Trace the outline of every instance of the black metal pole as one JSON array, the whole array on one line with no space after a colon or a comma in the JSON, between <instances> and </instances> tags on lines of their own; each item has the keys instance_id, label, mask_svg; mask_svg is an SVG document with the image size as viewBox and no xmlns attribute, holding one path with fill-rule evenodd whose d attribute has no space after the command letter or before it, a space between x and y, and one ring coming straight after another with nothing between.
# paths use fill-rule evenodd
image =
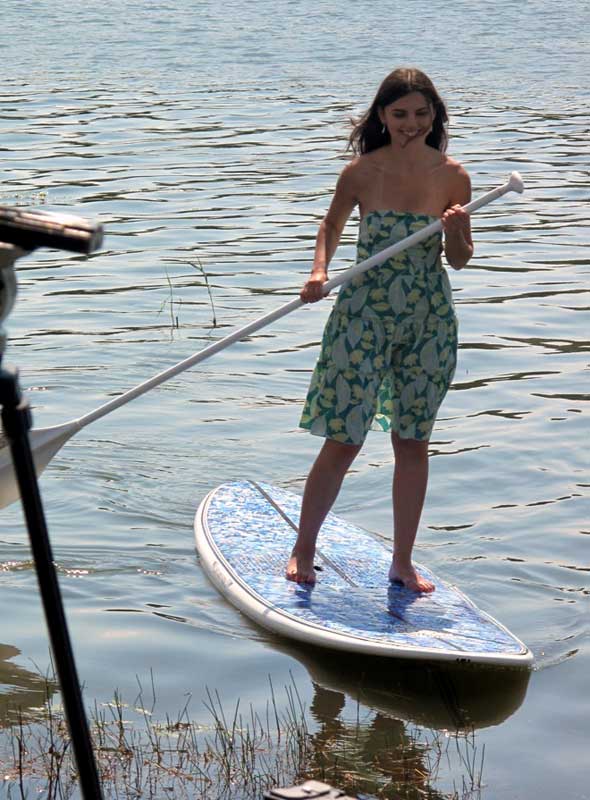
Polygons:
<instances>
[{"instance_id":1,"label":"black metal pole","mask_svg":"<svg viewBox=\"0 0 590 800\"><path fill-rule=\"evenodd\" d=\"M28 435L31 425L31 415L28 403L21 394L18 383L18 374L14 371L0 370L0 401L4 431L9 441L22 504L30 539L52 649L62 693L72 744L78 768L80 785L85 800L102 800L102 794L80 687L51 548Z\"/></svg>"}]
</instances>

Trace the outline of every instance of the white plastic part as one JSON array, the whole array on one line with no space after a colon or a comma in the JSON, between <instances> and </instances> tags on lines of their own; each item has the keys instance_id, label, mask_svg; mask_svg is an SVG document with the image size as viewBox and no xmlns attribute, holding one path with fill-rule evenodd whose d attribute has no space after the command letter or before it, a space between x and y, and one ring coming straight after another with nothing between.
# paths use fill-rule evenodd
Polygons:
<instances>
[{"instance_id":1,"label":"white plastic part","mask_svg":"<svg viewBox=\"0 0 590 800\"><path fill-rule=\"evenodd\" d=\"M55 455L68 440L79 430L79 426L74 422L70 422L57 426L31 430L28 435L35 465L36 474L40 475ZM0 436L0 509L5 507L19 498L19 492L14 471L10 448L8 442Z\"/></svg>"},{"instance_id":2,"label":"white plastic part","mask_svg":"<svg viewBox=\"0 0 590 800\"><path fill-rule=\"evenodd\" d=\"M524 182L519 172L515 171L511 173L509 181L510 191L514 191L518 193L523 193L525 187Z\"/></svg>"}]
</instances>

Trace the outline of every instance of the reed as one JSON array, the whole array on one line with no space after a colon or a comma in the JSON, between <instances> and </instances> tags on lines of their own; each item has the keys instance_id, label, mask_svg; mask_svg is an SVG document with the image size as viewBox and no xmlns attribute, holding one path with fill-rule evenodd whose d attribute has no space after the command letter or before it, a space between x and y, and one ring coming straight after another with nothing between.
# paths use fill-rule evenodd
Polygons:
<instances>
[{"instance_id":1,"label":"reed","mask_svg":"<svg viewBox=\"0 0 590 800\"><path fill-rule=\"evenodd\" d=\"M161 314L168 305L170 316L170 323L171 333L175 328L179 328L179 319L174 307L176 303L179 307L182 303L182 299L175 302L172 283L167 269L165 267L165 273L169 291L169 297L163 301L157 314Z\"/></svg>"},{"instance_id":2,"label":"reed","mask_svg":"<svg viewBox=\"0 0 590 800\"><path fill-rule=\"evenodd\" d=\"M208 294L212 312L212 324L214 328L217 327L216 313L211 290L209 282L207 273L200 260L197 257L196 262L198 263L189 262L190 265L199 272L201 273L204 279Z\"/></svg>"},{"instance_id":3,"label":"reed","mask_svg":"<svg viewBox=\"0 0 590 800\"><path fill-rule=\"evenodd\" d=\"M174 330L179 328L179 320L178 311L182 305L182 298L175 299L173 285L168 272L167 268L165 268L165 275L168 286L168 297L162 301L161 305L158 311L159 316L167 307L170 315L170 330L172 335ZM216 312L212 293L207 273L201 261L197 258L196 263L188 262L190 266L199 272L203 278L207 292L211 309L212 317L212 327L216 329L217 325Z\"/></svg>"},{"instance_id":4,"label":"reed","mask_svg":"<svg viewBox=\"0 0 590 800\"><path fill-rule=\"evenodd\" d=\"M308 713L294 684L287 686L280 705L271 681L269 697L262 715L251 706L242 710L240 701L228 714L217 691L207 690L205 704L209 720L203 725L191 719L187 703L176 716L155 720L155 691L152 683L152 704L145 703L142 686L135 703L128 705L117 691L109 704L95 705L89 717L104 798L147 800L198 798L205 800L262 800L263 792L273 786L286 786L312 779L328 782L352 796L362 793L399 800L476 800L481 796L483 759L478 759L475 738L459 734L451 736L415 728L409 730L396 720L377 743L374 737L374 726L364 726L359 718L347 726L344 735L334 736L332 726L309 730L306 720ZM49 800L67 800L80 797L74 758L63 713L49 687L43 708L19 714L16 721L0 733L1 796L11 800L39 797ZM457 753L463 773L459 785L451 785L447 792L432 788L442 767Z\"/></svg>"}]
</instances>

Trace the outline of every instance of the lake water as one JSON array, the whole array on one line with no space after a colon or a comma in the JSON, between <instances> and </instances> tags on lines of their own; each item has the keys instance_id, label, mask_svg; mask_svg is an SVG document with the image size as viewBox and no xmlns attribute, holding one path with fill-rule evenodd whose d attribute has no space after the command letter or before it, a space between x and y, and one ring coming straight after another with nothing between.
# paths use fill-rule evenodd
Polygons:
<instances>
[{"instance_id":1,"label":"lake water","mask_svg":"<svg viewBox=\"0 0 590 800\"><path fill-rule=\"evenodd\" d=\"M101 219L108 233L103 250L88 258L42 250L18 264L20 298L8 324L7 362L19 364L38 427L73 419L294 296L309 270L315 234L344 158L349 118L366 106L384 75L399 64L413 63L430 73L447 102L451 119L449 152L469 169L476 196L503 182L514 168L525 177L526 194L507 196L473 218L476 255L468 269L451 275L460 322L460 363L431 441L431 482L415 557L461 588L530 645L537 661L528 683L502 675L481 686L473 676L454 677L479 759L483 753L483 798L587 798L590 658L589 287L588 29L590 14L586 2L429 3L227 2L176 0L72 4L42 0L3 0L2 203L44 207ZM305 652L257 629L221 598L204 577L193 548L192 518L206 492L228 479L251 477L300 492L319 440L297 429L298 418L329 307L329 301L295 313L80 432L56 457L40 482L78 665L88 701L107 702L116 687L130 702L153 673L161 716L180 710L190 694L192 717L205 720L206 686L218 691L225 704L263 707L273 686L297 685L320 751L349 754L347 791L373 790L363 777L379 775L384 792L394 771L391 742L415 727L426 740L455 724L441 683L415 665L379 667ZM17 504L1 511L2 698L39 704L38 671L48 668L48 643L28 541ZM373 432L346 482L335 509L344 518L391 537L389 437ZM466 766L457 758L422 780L442 793L460 785ZM349 266L354 254L356 220L350 220L333 268Z\"/></svg>"}]
</instances>

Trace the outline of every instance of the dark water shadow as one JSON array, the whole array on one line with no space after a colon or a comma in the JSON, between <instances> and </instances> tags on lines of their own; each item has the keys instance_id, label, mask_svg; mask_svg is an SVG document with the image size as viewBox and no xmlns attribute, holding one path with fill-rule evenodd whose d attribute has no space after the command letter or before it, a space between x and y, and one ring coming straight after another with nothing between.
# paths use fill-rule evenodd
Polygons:
<instances>
[{"instance_id":1,"label":"dark water shadow","mask_svg":"<svg viewBox=\"0 0 590 800\"><path fill-rule=\"evenodd\" d=\"M297 660L305 667L316 690L311 710L324 719L330 716L330 708L335 699L321 690L347 696L357 702L387 716L433 729L457 731L478 729L500 724L514 714L524 701L531 673L529 669L462 664L453 664L372 657L327 651L322 649L275 639L272 646Z\"/></svg>"},{"instance_id":2,"label":"dark water shadow","mask_svg":"<svg viewBox=\"0 0 590 800\"><path fill-rule=\"evenodd\" d=\"M0 644L0 685L2 689L0 696L0 729L9 727L25 717L29 720L43 717L46 703L59 689L56 681L37 672L32 672L9 660L21 654L19 650L12 645Z\"/></svg>"}]
</instances>

